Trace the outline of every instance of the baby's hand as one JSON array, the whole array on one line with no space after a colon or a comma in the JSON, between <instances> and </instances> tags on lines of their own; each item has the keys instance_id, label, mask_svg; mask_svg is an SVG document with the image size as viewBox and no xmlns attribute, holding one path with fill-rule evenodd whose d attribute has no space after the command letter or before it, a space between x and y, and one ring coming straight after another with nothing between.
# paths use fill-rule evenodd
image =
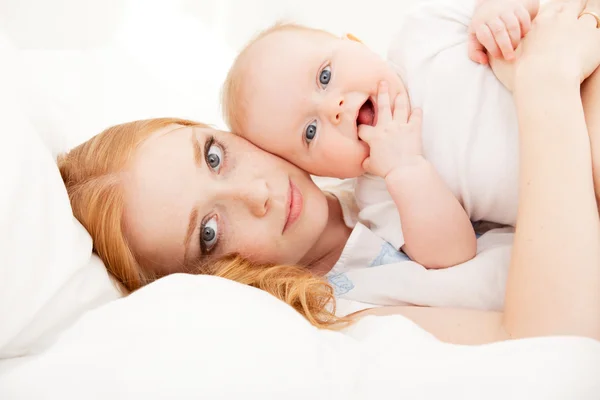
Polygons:
<instances>
[{"instance_id":1,"label":"baby's hand","mask_svg":"<svg viewBox=\"0 0 600 400\"><path fill-rule=\"evenodd\" d=\"M376 126L360 125L358 133L360 138L370 146L370 156L364 161L363 168L369 173L384 178L393 170L412 165L422 160L421 117L421 109L414 109L411 114L407 92L396 95L393 117L391 110L387 84L383 82L379 86L377 103L378 113Z\"/></svg>"},{"instance_id":2,"label":"baby's hand","mask_svg":"<svg viewBox=\"0 0 600 400\"><path fill-rule=\"evenodd\" d=\"M503 58L508 61L515 60L515 51L521 40L530 31L532 18L537 12L537 6L536 1L528 0L480 0L469 26L469 46L468 53L471 60L481 64L488 64L488 56L485 51L495 58Z\"/></svg>"}]
</instances>

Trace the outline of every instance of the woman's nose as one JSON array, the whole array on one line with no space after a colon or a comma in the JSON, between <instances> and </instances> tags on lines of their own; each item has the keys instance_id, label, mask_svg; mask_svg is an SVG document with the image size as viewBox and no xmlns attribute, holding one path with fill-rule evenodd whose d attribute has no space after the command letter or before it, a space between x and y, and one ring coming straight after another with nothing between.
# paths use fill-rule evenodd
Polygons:
<instances>
[{"instance_id":1,"label":"woman's nose","mask_svg":"<svg viewBox=\"0 0 600 400\"><path fill-rule=\"evenodd\" d=\"M258 217L264 216L268 212L270 195L267 183L264 179L257 179L245 180L241 179L236 185L232 185L231 190L231 197L236 200L236 202L243 204L252 214Z\"/></svg>"},{"instance_id":2,"label":"woman's nose","mask_svg":"<svg viewBox=\"0 0 600 400\"><path fill-rule=\"evenodd\" d=\"M323 103L321 104L326 119L328 119L332 124L337 125L341 122L342 115L343 111L344 99L342 95L336 94L332 94L324 99Z\"/></svg>"}]
</instances>

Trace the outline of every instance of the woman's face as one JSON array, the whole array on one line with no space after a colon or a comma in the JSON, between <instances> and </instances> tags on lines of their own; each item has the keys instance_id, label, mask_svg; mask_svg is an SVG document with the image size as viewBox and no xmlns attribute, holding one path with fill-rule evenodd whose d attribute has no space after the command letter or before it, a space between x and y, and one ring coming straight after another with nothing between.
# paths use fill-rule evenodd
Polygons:
<instances>
[{"instance_id":1,"label":"woman's face","mask_svg":"<svg viewBox=\"0 0 600 400\"><path fill-rule=\"evenodd\" d=\"M325 196L304 171L281 159L259 149L244 139L228 133L200 127L187 127L173 125L156 132L138 147L124 174L125 214L126 235L137 256L145 266L160 274L185 271L185 266L202 257L211 257L236 252L258 262L285 263L298 263L316 243L327 222L328 208Z\"/></svg>"}]
</instances>

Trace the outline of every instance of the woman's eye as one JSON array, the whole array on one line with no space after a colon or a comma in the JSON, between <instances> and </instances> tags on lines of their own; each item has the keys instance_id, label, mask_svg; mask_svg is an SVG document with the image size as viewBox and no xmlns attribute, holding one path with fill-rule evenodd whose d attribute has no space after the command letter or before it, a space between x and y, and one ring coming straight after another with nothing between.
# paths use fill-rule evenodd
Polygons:
<instances>
[{"instance_id":1,"label":"woman's eye","mask_svg":"<svg viewBox=\"0 0 600 400\"><path fill-rule=\"evenodd\" d=\"M218 172L221 166L222 158L222 152L221 148L217 145L211 145L206 153L206 162L209 167L217 172Z\"/></svg>"},{"instance_id":2,"label":"woman's eye","mask_svg":"<svg viewBox=\"0 0 600 400\"><path fill-rule=\"evenodd\" d=\"M218 230L217 217L213 216L206 222L201 226L200 238L201 242L201 246L203 250L203 253L209 253L213 249L217 242L218 238Z\"/></svg>"},{"instance_id":3,"label":"woman's eye","mask_svg":"<svg viewBox=\"0 0 600 400\"><path fill-rule=\"evenodd\" d=\"M309 143L315 138L317 132L317 128L316 121L314 121L306 127L305 132L305 140L308 144Z\"/></svg>"},{"instance_id":4,"label":"woman's eye","mask_svg":"<svg viewBox=\"0 0 600 400\"><path fill-rule=\"evenodd\" d=\"M326 66L326 67L322 69L319 75L319 83L324 87L326 87L329 83L331 79L331 68L330 66Z\"/></svg>"}]
</instances>

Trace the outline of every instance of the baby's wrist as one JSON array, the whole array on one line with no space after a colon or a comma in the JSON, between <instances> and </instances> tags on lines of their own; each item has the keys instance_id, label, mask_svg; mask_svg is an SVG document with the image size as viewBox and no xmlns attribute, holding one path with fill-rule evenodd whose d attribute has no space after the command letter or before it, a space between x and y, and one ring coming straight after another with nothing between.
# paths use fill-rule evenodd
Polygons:
<instances>
[{"instance_id":1,"label":"baby's wrist","mask_svg":"<svg viewBox=\"0 0 600 400\"><path fill-rule=\"evenodd\" d=\"M414 177L415 175L419 175L431 169L432 167L429 161L425 159L422 155L417 155L409 157L403 157L402 163L389 171L385 178L386 182L391 181L396 182L399 180L403 180Z\"/></svg>"}]
</instances>

